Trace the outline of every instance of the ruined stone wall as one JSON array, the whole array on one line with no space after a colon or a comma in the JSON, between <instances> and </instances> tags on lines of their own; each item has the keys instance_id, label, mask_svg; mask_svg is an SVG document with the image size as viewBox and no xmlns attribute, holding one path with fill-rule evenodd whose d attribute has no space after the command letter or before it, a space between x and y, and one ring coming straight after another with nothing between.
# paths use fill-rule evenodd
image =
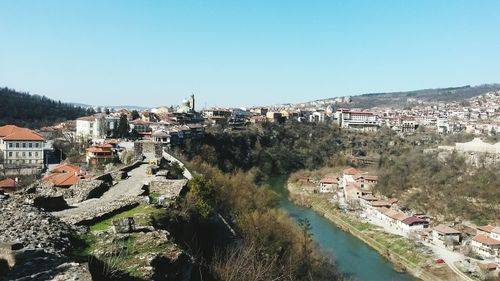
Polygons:
<instances>
[{"instance_id":1,"label":"ruined stone wall","mask_svg":"<svg viewBox=\"0 0 500 281\"><path fill-rule=\"evenodd\" d=\"M144 156L149 159L157 159L162 157L162 155L163 147L161 143L158 143L150 141L140 141L134 143L134 155L136 160L142 160L143 155Z\"/></svg>"}]
</instances>

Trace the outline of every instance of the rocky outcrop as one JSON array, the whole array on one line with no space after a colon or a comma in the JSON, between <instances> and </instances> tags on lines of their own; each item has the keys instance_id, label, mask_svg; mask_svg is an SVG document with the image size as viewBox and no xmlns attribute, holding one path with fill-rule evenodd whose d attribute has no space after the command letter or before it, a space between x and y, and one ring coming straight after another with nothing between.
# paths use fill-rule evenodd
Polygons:
<instances>
[{"instance_id":1,"label":"rocky outcrop","mask_svg":"<svg viewBox=\"0 0 500 281\"><path fill-rule=\"evenodd\" d=\"M0 212L2 215L0 222L0 242L17 242L22 244L25 248L34 249L42 249L47 252L53 254L61 254L67 250L71 245L71 238L76 236L78 229L61 221L61 220L49 214L38 209L33 206L27 205L19 199L12 198L4 201L0 201Z\"/></svg>"},{"instance_id":2,"label":"rocky outcrop","mask_svg":"<svg viewBox=\"0 0 500 281\"><path fill-rule=\"evenodd\" d=\"M46 211L57 211L65 209L69 206L64 198L63 191L55 187L51 186L44 185L44 183L36 182L22 192L25 202L33 205Z\"/></svg>"},{"instance_id":3,"label":"rocky outcrop","mask_svg":"<svg viewBox=\"0 0 500 281\"><path fill-rule=\"evenodd\" d=\"M63 191L64 197L69 204L79 203L92 198L99 198L104 193L110 189L110 183L101 180L91 179L83 179L71 187Z\"/></svg>"},{"instance_id":4,"label":"rocky outcrop","mask_svg":"<svg viewBox=\"0 0 500 281\"><path fill-rule=\"evenodd\" d=\"M104 266L102 272L111 272L120 269L126 269L134 272L140 276L141 280L162 281L186 281L190 280L193 266L193 262L192 258L175 244L168 240L168 232L161 230L148 230L146 231L137 231L129 233L114 233L110 231L100 234L92 253ZM114 266L117 268L109 268ZM107 276L100 276L104 278Z\"/></svg>"},{"instance_id":5,"label":"rocky outcrop","mask_svg":"<svg viewBox=\"0 0 500 281\"><path fill-rule=\"evenodd\" d=\"M54 281L89 281L93 280L91 275L87 264L81 264L73 262L69 262L61 264L57 267L60 271L53 276L51 280Z\"/></svg>"},{"instance_id":6,"label":"rocky outcrop","mask_svg":"<svg viewBox=\"0 0 500 281\"><path fill-rule=\"evenodd\" d=\"M91 224L113 216L114 215L136 207L143 199L139 197L124 197L114 201L101 205L95 208L87 209L81 212L75 212L71 209L65 210L62 212L55 213L55 215L61 217L62 220L67 223L77 225L91 225Z\"/></svg>"},{"instance_id":7,"label":"rocky outcrop","mask_svg":"<svg viewBox=\"0 0 500 281\"><path fill-rule=\"evenodd\" d=\"M173 199L178 197L182 195L186 191L187 179L175 180L167 179L163 177L156 177L150 182L149 189L150 193L155 193L164 198L169 199Z\"/></svg>"},{"instance_id":8,"label":"rocky outcrop","mask_svg":"<svg viewBox=\"0 0 500 281\"><path fill-rule=\"evenodd\" d=\"M24 198L15 197L0 202L0 212L3 216L0 222L0 262L1 266L0 279L24 281L25 280L91 280L89 271L85 266L72 262L66 255L73 247L72 242L81 230L73 226L66 224L57 218L25 202Z\"/></svg>"}]
</instances>

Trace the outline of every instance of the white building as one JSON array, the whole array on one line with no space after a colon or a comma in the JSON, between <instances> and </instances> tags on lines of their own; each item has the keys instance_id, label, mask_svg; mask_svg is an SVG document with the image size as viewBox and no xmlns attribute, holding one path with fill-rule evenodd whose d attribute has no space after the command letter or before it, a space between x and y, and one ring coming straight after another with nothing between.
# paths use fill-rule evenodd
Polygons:
<instances>
[{"instance_id":1,"label":"white building","mask_svg":"<svg viewBox=\"0 0 500 281\"><path fill-rule=\"evenodd\" d=\"M340 127L343 128L355 129L367 131L375 131L379 129L379 124L377 116L373 112L352 111L349 109L338 109L335 114L335 119Z\"/></svg>"},{"instance_id":2,"label":"white building","mask_svg":"<svg viewBox=\"0 0 500 281\"><path fill-rule=\"evenodd\" d=\"M115 116L108 116L101 114L97 114L92 116L81 117L76 120L76 136L84 138L105 138L105 137L113 134L118 128L120 118Z\"/></svg>"},{"instance_id":3,"label":"white building","mask_svg":"<svg viewBox=\"0 0 500 281\"><path fill-rule=\"evenodd\" d=\"M2 164L6 174L13 175L29 175L38 173L44 168L44 145L45 141L43 136L29 129L19 127L12 125L8 125L0 127L0 154L3 160L0 164Z\"/></svg>"},{"instance_id":4,"label":"white building","mask_svg":"<svg viewBox=\"0 0 500 281\"><path fill-rule=\"evenodd\" d=\"M500 258L500 227L495 227L488 225L486 226L482 226L478 227L477 231L477 235L472 238L471 243L471 247L473 251L482 256L488 258Z\"/></svg>"},{"instance_id":5,"label":"white building","mask_svg":"<svg viewBox=\"0 0 500 281\"><path fill-rule=\"evenodd\" d=\"M436 244L441 245L445 245L449 243L456 244L460 243L461 233L461 232L450 227L442 224L437 226L432 229L432 241Z\"/></svg>"}]
</instances>

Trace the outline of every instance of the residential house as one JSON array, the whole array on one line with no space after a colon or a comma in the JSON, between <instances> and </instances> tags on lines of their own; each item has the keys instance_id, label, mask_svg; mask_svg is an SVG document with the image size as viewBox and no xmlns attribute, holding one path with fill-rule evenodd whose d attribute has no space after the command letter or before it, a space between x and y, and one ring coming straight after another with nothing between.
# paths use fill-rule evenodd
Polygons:
<instances>
[{"instance_id":1,"label":"residential house","mask_svg":"<svg viewBox=\"0 0 500 281\"><path fill-rule=\"evenodd\" d=\"M76 135L81 138L105 138L107 134L106 121L105 115L101 114L96 114L96 115L81 117L76 120Z\"/></svg>"},{"instance_id":2,"label":"residential house","mask_svg":"<svg viewBox=\"0 0 500 281\"><path fill-rule=\"evenodd\" d=\"M411 216L402 220L399 224L401 228L401 229L404 233L408 233L426 228L429 226L429 221L419 218L415 216Z\"/></svg>"},{"instance_id":3,"label":"residential house","mask_svg":"<svg viewBox=\"0 0 500 281\"><path fill-rule=\"evenodd\" d=\"M459 244L461 239L461 232L446 225L440 224L432 229L432 241L436 244L446 245L455 244Z\"/></svg>"},{"instance_id":4,"label":"residential house","mask_svg":"<svg viewBox=\"0 0 500 281\"><path fill-rule=\"evenodd\" d=\"M104 144L91 146L91 147L86 149L86 159L87 163L92 165L101 164L106 164L112 162L116 157L113 151L113 146L110 144L106 143Z\"/></svg>"},{"instance_id":5,"label":"residential house","mask_svg":"<svg viewBox=\"0 0 500 281\"><path fill-rule=\"evenodd\" d=\"M319 188L320 193L333 193L335 189L337 189L338 180L335 178L329 177L325 177L320 180L320 190Z\"/></svg>"},{"instance_id":6,"label":"residential house","mask_svg":"<svg viewBox=\"0 0 500 281\"><path fill-rule=\"evenodd\" d=\"M472 238L471 243L471 247L473 251L482 256L489 258L495 257L500 258L500 227L495 227L489 225L485 226L481 226L477 228L477 235Z\"/></svg>"},{"instance_id":7,"label":"residential house","mask_svg":"<svg viewBox=\"0 0 500 281\"><path fill-rule=\"evenodd\" d=\"M137 119L130 122L130 130L134 130L140 135L144 137L144 136L149 134L151 131L151 130L150 126L151 122L145 121L141 119Z\"/></svg>"},{"instance_id":8,"label":"residential house","mask_svg":"<svg viewBox=\"0 0 500 281\"><path fill-rule=\"evenodd\" d=\"M75 172L65 172L61 173L53 173L46 176L42 179L42 181L56 187L67 188L71 187L82 179L84 178L84 176Z\"/></svg>"},{"instance_id":9,"label":"residential house","mask_svg":"<svg viewBox=\"0 0 500 281\"><path fill-rule=\"evenodd\" d=\"M347 184L344 189L344 196L347 202L348 201L358 201L359 199L363 194L361 188L359 184L354 182L355 183L347 183Z\"/></svg>"},{"instance_id":10,"label":"residential house","mask_svg":"<svg viewBox=\"0 0 500 281\"><path fill-rule=\"evenodd\" d=\"M23 128L12 125L8 125L0 127L0 154L3 160L0 164L4 169L6 175L31 175L40 173L44 166L44 145L45 141L42 135L26 128Z\"/></svg>"},{"instance_id":11,"label":"residential house","mask_svg":"<svg viewBox=\"0 0 500 281\"><path fill-rule=\"evenodd\" d=\"M355 175L360 174L360 171L356 169L351 167L344 170L343 171L342 175L340 178L339 184L339 188L346 188L347 184L351 183L355 183L356 181L354 178Z\"/></svg>"},{"instance_id":12,"label":"residential house","mask_svg":"<svg viewBox=\"0 0 500 281\"><path fill-rule=\"evenodd\" d=\"M269 123L270 122L275 123L279 123L283 122L284 119L281 112L269 111L266 113L266 117Z\"/></svg>"},{"instance_id":13,"label":"residential house","mask_svg":"<svg viewBox=\"0 0 500 281\"><path fill-rule=\"evenodd\" d=\"M14 192L18 189L19 185L18 184L17 179L7 178L6 179L0 180L0 190L1 190L6 193Z\"/></svg>"}]
</instances>

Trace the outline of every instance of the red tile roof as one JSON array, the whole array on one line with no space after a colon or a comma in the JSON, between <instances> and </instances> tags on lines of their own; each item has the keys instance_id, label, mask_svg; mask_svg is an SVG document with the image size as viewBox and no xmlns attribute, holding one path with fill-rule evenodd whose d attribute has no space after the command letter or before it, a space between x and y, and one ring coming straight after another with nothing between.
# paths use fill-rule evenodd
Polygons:
<instances>
[{"instance_id":1,"label":"red tile roof","mask_svg":"<svg viewBox=\"0 0 500 281\"><path fill-rule=\"evenodd\" d=\"M495 227L490 225L486 225L484 226L478 226L477 229L484 232L488 232L489 233L493 231Z\"/></svg>"},{"instance_id":2,"label":"red tile roof","mask_svg":"<svg viewBox=\"0 0 500 281\"><path fill-rule=\"evenodd\" d=\"M433 230L434 230L441 233L446 234L460 234L461 232L450 227L442 224L433 228Z\"/></svg>"},{"instance_id":3,"label":"red tile roof","mask_svg":"<svg viewBox=\"0 0 500 281\"><path fill-rule=\"evenodd\" d=\"M373 201L369 204L373 207L387 207L391 205L386 201L379 200L377 201Z\"/></svg>"},{"instance_id":4,"label":"red tile roof","mask_svg":"<svg viewBox=\"0 0 500 281\"><path fill-rule=\"evenodd\" d=\"M423 219L413 216L407 218L401 221L403 222L403 223L407 225L411 225L417 223L423 223L423 222L427 223L427 221Z\"/></svg>"},{"instance_id":5,"label":"red tile roof","mask_svg":"<svg viewBox=\"0 0 500 281\"><path fill-rule=\"evenodd\" d=\"M322 178L320 181L320 183L324 183L331 184L336 183L338 182L336 178L328 177L324 177L326 178Z\"/></svg>"},{"instance_id":6,"label":"red tile roof","mask_svg":"<svg viewBox=\"0 0 500 281\"><path fill-rule=\"evenodd\" d=\"M0 127L0 138L3 138L4 141L44 141L44 140L43 136L29 129L25 128L18 127L13 125L8 125Z\"/></svg>"},{"instance_id":7,"label":"red tile roof","mask_svg":"<svg viewBox=\"0 0 500 281\"><path fill-rule=\"evenodd\" d=\"M355 168L351 168L353 167L343 170L343 174L348 175L355 175L360 173L360 171Z\"/></svg>"},{"instance_id":8,"label":"red tile roof","mask_svg":"<svg viewBox=\"0 0 500 281\"><path fill-rule=\"evenodd\" d=\"M7 178L3 180L0 180L0 188L15 188L16 186L16 182L15 180L10 178Z\"/></svg>"},{"instance_id":9,"label":"red tile roof","mask_svg":"<svg viewBox=\"0 0 500 281\"><path fill-rule=\"evenodd\" d=\"M482 234L479 234L472 238L472 240L480 243L486 245L493 246L500 245L500 241L494 239Z\"/></svg>"},{"instance_id":10,"label":"red tile roof","mask_svg":"<svg viewBox=\"0 0 500 281\"><path fill-rule=\"evenodd\" d=\"M54 184L54 186L63 187L69 187L77 183L81 178L81 176L80 176L75 173L56 173L45 177L42 181L48 181Z\"/></svg>"},{"instance_id":11,"label":"red tile roof","mask_svg":"<svg viewBox=\"0 0 500 281\"><path fill-rule=\"evenodd\" d=\"M78 166L65 163L63 164L61 164L55 167L50 171L53 173L79 173L81 172L81 168Z\"/></svg>"}]
</instances>

